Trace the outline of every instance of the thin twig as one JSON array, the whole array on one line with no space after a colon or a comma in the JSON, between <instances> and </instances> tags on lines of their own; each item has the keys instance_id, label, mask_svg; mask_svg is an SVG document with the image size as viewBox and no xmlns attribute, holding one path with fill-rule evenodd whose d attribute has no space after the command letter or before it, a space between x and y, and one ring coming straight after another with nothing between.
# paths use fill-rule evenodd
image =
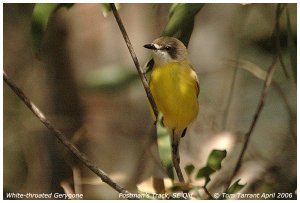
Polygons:
<instances>
[{"instance_id":1,"label":"thin twig","mask_svg":"<svg viewBox=\"0 0 300 203\"><path fill-rule=\"evenodd\" d=\"M6 83L15 93L35 115L55 136L58 139L85 165L98 176L100 177L102 181L106 183L110 186L115 190L121 193L126 194L128 195L128 199L137 199L135 198L131 198L131 196L129 192L125 189L113 181L106 173L96 166L88 159L86 155L79 151L67 138L62 132L55 128L45 116L39 109L24 93L7 75L4 70L3 72L3 76Z\"/></svg>"},{"instance_id":2,"label":"thin twig","mask_svg":"<svg viewBox=\"0 0 300 203\"><path fill-rule=\"evenodd\" d=\"M156 118L158 117L158 110L152 95L150 89L149 84L146 77L145 76L144 70L141 67L139 63L136 55L133 48L121 19L119 14L116 8L114 3L110 3L110 6L113 12L115 18L118 24L120 30L123 36L130 53L137 70L142 82L147 95L149 101L154 113Z\"/></svg>"},{"instance_id":3,"label":"thin twig","mask_svg":"<svg viewBox=\"0 0 300 203\"><path fill-rule=\"evenodd\" d=\"M212 199L216 199L211 195L206 186L203 186L204 192L208 195L209 199L214 200Z\"/></svg>"},{"instance_id":4,"label":"thin twig","mask_svg":"<svg viewBox=\"0 0 300 203\"><path fill-rule=\"evenodd\" d=\"M248 146L249 141L252 133L256 125L258 119L262 110L268 90L272 81L272 77L275 69L278 58L277 54L276 56L273 57L272 63L269 68L267 72L267 76L265 81L264 82L264 86L262 91L257 109L254 116L250 127L248 131L245 135L245 141L240 155L239 156L237 163L231 176L229 180L226 185L226 190L229 188L230 184L237 173L241 166L242 161L244 157L244 155Z\"/></svg>"},{"instance_id":5,"label":"thin twig","mask_svg":"<svg viewBox=\"0 0 300 203\"><path fill-rule=\"evenodd\" d=\"M247 149L250 138L251 135L256 125L256 124L261 112L264 105L265 98L267 94L269 88L272 81L273 74L275 70L276 65L278 58L280 61L280 53L278 53L278 49L279 45L278 43L279 35L279 18L281 13L284 8L284 6L281 7L281 3L277 6L275 19L276 21L275 26L272 35L273 40L275 40L276 48L277 53L274 54L272 62L267 72L266 78L264 82L264 86L262 91L257 109L253 118L252 122L248 131L245 135L245 141L240 155L239 155L237 163L230 178L226 184L225 185L226 190L228 190L233 179L236 175L241 166L242 161L244 157L246 149Z\"/></svg>"}]
</instances>

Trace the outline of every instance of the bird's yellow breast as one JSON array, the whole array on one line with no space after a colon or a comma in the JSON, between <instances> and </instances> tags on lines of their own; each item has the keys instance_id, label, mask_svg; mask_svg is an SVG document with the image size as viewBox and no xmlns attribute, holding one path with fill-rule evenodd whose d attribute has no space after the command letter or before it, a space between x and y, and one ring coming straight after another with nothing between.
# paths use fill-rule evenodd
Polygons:
<instances>
[{"instance_id":1,"label":"bird's yellow breast","mask_svg":"<svg viewBox=\"0 0 300 203\"><path fill-rule=\"evenodd\" d=\"M174 62L159 66L154 66L153 71L151 75L150 82L150 88L157 106L158 110L163 113L164 121L165 126L171 130L175 129L176 132L180 132L184 130L196 117L199 111L198 100L197 98L199 89L196 73L193 70L188 63L184 64L176 62Z\"/></svg>"}]
</instances>

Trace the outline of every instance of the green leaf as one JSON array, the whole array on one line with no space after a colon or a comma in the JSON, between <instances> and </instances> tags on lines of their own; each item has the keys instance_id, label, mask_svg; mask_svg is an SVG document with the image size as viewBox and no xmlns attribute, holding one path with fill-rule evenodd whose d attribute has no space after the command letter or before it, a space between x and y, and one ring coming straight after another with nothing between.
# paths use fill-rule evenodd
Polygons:
<instances>
[{"instance_id":1,"label":"green leaf","mask_svg":"<svg viewBox=\"0 0 300 203\"><path fill-rule=\"evenodd\" d=\"M198 172L196 175L196 179L205 178L205 187L210 181L210 175L215 172L221 168L221 164L222 160L226 157L226 150L213 150L210 154L207 161L207 165L204 167L198 170Z\"/></svg>"},{"instance_id":2,"label":"green leaf","mask_svg":"<svg viewBox=\"0 0 300 203\"><path fill-rule=\"evenodd\" d=\"M221 163L224 158L225 158L227 153L226 150L213 150L210 154L207 162L207 166L208 166L215 170L219 170L221 167Z\"/></svg>"},{"instance_id":3,"label":"green leaf","mask_svg":"<svg viewBox=\"0 0 300 203\"><path fill-rule=\"evenodd\" d=\"M170 178L174 180L173 166L172 163L172 152L171 141L170 137L171 137L169 130L162 125L162 119L163 117L161 113L159 113L156 125L157 129L157 133L158 141L157 139L158 145L159 155L162 163L167 172L167 173L169 177Z\"/></svg>"},{"instance_id":4,"label":"green leaf","mask_svg":"<svg viewBox=\"0 0 300 203\"><path fill-rule=\"evenodd\" d=\"M229 194L234 194L239 192L246 184L244 185L239 184L239 181L242 179L239 179L229 187L226 193Z\"/></svg>"},{"instance_id":5,"label":"green leaf","mask_svg":"<svg viewBox=\"0 0 300 203\"><path fill-rule=\"evenodd\" d=\"M185 173L186 172L188 176L190 176L192 172L193 172L195 168L193 164L188 164L190 165L186 165L184 169L185 169Z\"/></svg>"},{"instance_id":6,"label":"green leaf","mask_svg":"<svg viewBox=\"0 0 300 203\"><path fill-rule=\"evenodd\" d=\"M205 177L209 177L213 172L214 174L215 170L208 166L206 166L198 170L198 172L196 176L196 180L197 179Z\"/></svg>"},{"instance_id":7,"label":"green leaf","mask_svg":"<svg viewBox=\"0 0 300 203\"><path fill-rule=\"evenodd\" d=\"M189 42L193 30L194 24L194 19L196 14L201 10L204 5L205 4L197 4L179 3L175 3L177 4L173 4L169 10L169 20L162 34L164 36L172 36L177 38L180 40L187 46Z\"/></svg>"},{"instance_id":8,"label":"green leaf","mask_svg":"<svg viewBox=\"0 0 300 203\"><path fill-rule=\"evenodd\" d=\"M206 166L200 169L199 170L196 176L196 179L205 178L205 186L209 183L211 179L210 180L210 175L215 172L215 170L208 166Z\"/></svg>"}]
</instances>

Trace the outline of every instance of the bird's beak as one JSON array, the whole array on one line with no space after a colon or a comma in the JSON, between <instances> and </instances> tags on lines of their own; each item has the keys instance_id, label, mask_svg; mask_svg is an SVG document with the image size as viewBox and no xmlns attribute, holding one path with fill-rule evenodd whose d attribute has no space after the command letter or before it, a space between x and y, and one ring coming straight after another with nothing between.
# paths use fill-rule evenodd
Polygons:
<instances>
[{"instance_id":1,"label":"bird's beak","mask_svg":"<svg viewBox=\"0 0 300 203\"><path fill-rule=\"evenodd\" d=\"M152 43L151 44L147 44L143 46L148 49L157 50L157 47Z\"/></svg>"}]
</instances>

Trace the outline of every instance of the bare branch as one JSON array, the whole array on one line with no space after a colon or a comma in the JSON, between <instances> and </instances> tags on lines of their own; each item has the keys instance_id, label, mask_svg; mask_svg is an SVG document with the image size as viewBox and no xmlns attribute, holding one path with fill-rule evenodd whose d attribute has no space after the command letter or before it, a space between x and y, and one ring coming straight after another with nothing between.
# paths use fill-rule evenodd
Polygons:
<instances>
[{"instance_id":1,"label":"bare branch","mask_svg":"<svg viewBox=\"0 0 300 203\"><path fill-rule=\"evenodd\" d=\"M132 198L130 197L130 193L125 189L113 181L106 173L96 166L88 159L86 155L79 151L67 138L62 132L55 128L45 116L39 109L24 93L7 75L4 70L3 72L3 76L6 83L15 93L26 105L43 124L54 134L56 138L62 142L79 160L98 176L100 177L102 181L106 183L110 186L115 190L119 192L124 194L128 194L129 199L135 199L137 198Z\"/></svg>"},{"instance_id":2,"label":"bare branch","mask_svg":"<svg viewBox=\"0 0 300 203\"><path fill-rule=\"evenodd\" d=\"M110 3L110 6L112 10L119 27L121 32L123 36L130 53L137 70L144 87L145 90L149 101L154 113L156 118L158 117L158 110L152 95L150 89L149 84L145 76L144 70L141 67L139 63L136 55L133 48L126 31L118 12L114 4L115 3Z\"/></svg>"}]
</instances>

